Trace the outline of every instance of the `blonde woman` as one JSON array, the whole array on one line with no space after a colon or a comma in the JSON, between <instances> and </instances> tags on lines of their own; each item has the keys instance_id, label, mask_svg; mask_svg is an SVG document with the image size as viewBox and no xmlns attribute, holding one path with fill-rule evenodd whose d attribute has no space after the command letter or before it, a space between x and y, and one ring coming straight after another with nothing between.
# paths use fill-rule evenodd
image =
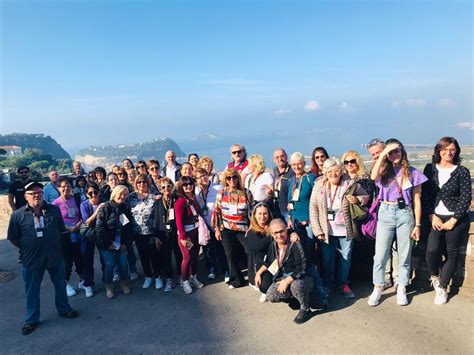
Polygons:
<instances>
[{"instance_id":1,"label":"blonde woman","mask_svg":"<svg viewBox=\"0 0 474 355\"><path fill-rule=\"evenodd\" d=\"M342 156L341 160L344 165L344 172L348 174L352 180L356 181L362 186L369 196L369 200L368 205L371 203L375 193L375 183L371 179L363 164L362 158L358 152L352 150L350 151L346 151Z\"/></svg>"},{"instance_id":2,"label":"blonde woman","mask_svg":"<svg viewBox=\"0 0 474 355\"><path fill-rule=\"evenodd\" d=\"M273 196L272 188L274 180L272 175L265 171L265 164L262 156L255 154L249 157L248 169L250 173L245 180L245 187L252 192L253 197L256 202L265 201L269 201Z\"/></svg>"},{"instance_id":3,"label":"blonde woman","mask_svg":"<svg viewBox=\"0 0 474 355\"><path fill-rule=\"evenodd\" d=\"M209 178L210 181L215 184L220 184L219 175L214 169L214 163L212 159L208 156L205 156L200 159L198 164L198 168L202 168L206 170L208 172Z\"/></svg>"}]
</instances>

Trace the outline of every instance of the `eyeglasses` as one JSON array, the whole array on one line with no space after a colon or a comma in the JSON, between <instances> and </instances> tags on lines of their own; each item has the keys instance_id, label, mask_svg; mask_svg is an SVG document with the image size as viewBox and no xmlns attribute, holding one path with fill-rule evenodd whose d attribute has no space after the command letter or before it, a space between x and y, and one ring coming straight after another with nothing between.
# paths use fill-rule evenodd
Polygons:
<instances>
[{"instance_id":1,"label":"eyeglasses","mask_svg":"<svg viewBox=\"0 0 474 355\"><path fill-rule=\"evenodd\" d=\"M233 151L232 154L235 155L240 155L242 152L242 150L237 150L239 151Z\"/></svg>"},{"instance_id":2,"label":"eyeglasses","mask_svg":"<svg viewBox=\"0 0 474 355\"><path fill-rule=\"evenodd\" d=\"M226 179L227 181L234 180L238 180L238 176L237 175L233 175L231 176L227 176Z\"/></svg>"},{"instance_id":3,"label":"eyeglasses","mask_svg":"<svg viewBox=\"0 0 474 355\"><path fill-rule=\"evenodd\" d=\"M146 184L149 182L145 180L141 180L136 182L137 186L139 184Z\"/></svg>"},{"instance_id":4,"label":"eyeglasses","mask_svg":"<svg viewBox=\"0 0 474 355\"><path fill-rule=\"evenodd\" d=\"M282 230L272 232L273 237L274 236L286 233L287 231L286 229L282 229Z\"/></svg>"},{"instance_id":5,"label":"eyeglasses","mask_svg":"<svg viewBox=\"0 0 474 355\"><path fill-rule=\"evenodd\" d=\"M159 170L159 167L155 166L153 166L148 169L150 170Z\"/></svg>"},{"instance_id":6,"label":"eyeglasses","mask_svg":"<svg viewBox=\"0 0 474 355\"><path fill-rule=\"evenodd\" d=\"M324 155L317 155L319 156L315 156L315 160L319 160L324 158L325 160L326 158L326 156Z\"/></svg>"},{"instance_id":7,"label":"eyeglasses","mask_svg":"<svg viewBox=\"0 0 474 355\"><path fill-rule=\"evenodd\" d=\"M353 165L357 163L357 160L356 159L352 159L350 160L344 160L344 165L348 165L351 164Z\"/></svg>"},{"instance_id":8,"label":"eyeglasses","mask_svg":"<svg viewBox=\"0 0 474 355\"><path fill-rule=\"evenodd\" d=\"M90 196L97 195L99 194L99 191L97 191L93 190L95 191L90 191L86 194Z\"/></svg>"},{"instance_id":9,"label":"eyeglasses","mask_svg":"<svg viewBox=\"0 0 474 355\"><path fill-rule=\"evenodd\" d=\"M195 185L192 183L183 183L182 186L185 187L191 187L189 186L193 187Z\"/></svg>"},{"instance_id":10,"label":"eyeglasses","mask_svg":"<svg viewBox=\"0 0 474 355\"><path fill-rule=\"evenodd\" d=\"M368 142L368 146L369 148L373 146L378 144L382 144L385 145L385 142L382 140L378 138L374 138L376 139L373 139Z\"/></svg>"},{"instance_id":11,"label":"eyeglasses","mask_svg":"<svg viewBox=\"0 0 474 355\"><path fill-rule=\"evenodd\" d=\"M39 191L37 192L25 192L25 194L32 196L38 196L43 195L43 191Z\"/></svg>"},{"instance_id":12,"label":"eyeglasses","mask_svg":"<svg viewBox=\"0 0 474 355\"><path fill-rule=\"evenodd\" d=\"M161 190L170 189L172 188L172 185L168 184L170 185L164 185L160 187Z\"/></svg>"}]
</instances>

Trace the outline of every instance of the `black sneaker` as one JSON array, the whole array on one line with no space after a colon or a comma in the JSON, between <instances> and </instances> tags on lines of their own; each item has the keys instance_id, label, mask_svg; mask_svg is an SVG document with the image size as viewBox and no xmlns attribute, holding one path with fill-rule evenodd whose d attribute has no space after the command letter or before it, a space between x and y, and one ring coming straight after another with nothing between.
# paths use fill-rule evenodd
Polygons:
<instances>
[{"instance_id":1,"label":"black sneaker","mask_svg":"<svg viewBox=\"0 0 474 355\"><path fill-rule=\"evenodd\" d=\"M60 316L65 318L72 319L78 317L79 313L76 311L71 309L71 310L66 313L62 314L60 314Z\"/></svg>"},{"instance_id":2,"label":"black sneaker","mask_svg":"<svg viewBox=\"0 0 474 355\"><path fill-rule=\"evenodd\" d=\"M297 324L302 324L304 323L310 318L311 312L308 308L307 310L300 310L297 316L295 317L294 322Z\"/></svg>"}]
</instances>

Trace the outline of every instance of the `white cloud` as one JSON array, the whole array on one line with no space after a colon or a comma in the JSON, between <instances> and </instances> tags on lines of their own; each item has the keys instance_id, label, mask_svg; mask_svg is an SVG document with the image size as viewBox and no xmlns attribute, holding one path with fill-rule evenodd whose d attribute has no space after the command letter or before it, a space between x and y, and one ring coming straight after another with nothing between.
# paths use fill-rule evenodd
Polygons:
<instances>
[{"instance_id":1,"label":"white cloud","mask_svg":"<svg viewBox=\"0 0 474 355\"><path fill-rule=\"evenodd\" d=\"M305 104L304 109L307 111L318 111L320 109L320 105L317 101L313 100L310 100Z\"/></svg>"},{"instance_id":2,"label":"white cloud","mask_svg":"<svg viewBox=\"0 0 474 355\"><path fill-rule=\"evenodd\" d=\"M456 106L456 102L453 99L449 98L443 98L438 101L438 103L439 107L446 108L452 108Z\"/></svg>"},{"instance_id":3,"label":"white cloud","mask_svg":"<svg viewBox=\"0 0 474 355\"><path fill-rule=\"evenodd\" d=\"M470 129L468 130L474 131L474 123L472 122L460 122L456 124L457 129L458 128L465 129Z\"/></svg>"},{"instance_id":4,"label":"white cloud","mask_svg":"<svg viewBox=\"0 0 474 355\"><path fill-rule=\"evenodd\" d=\"M342 112L352 112L354 111L354 107L352 105L345 101L343 101L339 106L339 111Z\"/></svg>"},{"instance_id":5,"label":"white cloud","mask_svg":"<svg viewBox=\"0 0 474 355\"><path fill-rule=\"evenodd\" d=\"M218 137L214 134L209 132L205 134L208 138L213 139L218 139Z\"/></svg>"},{"instance_id":6,"label":"white cloud","mask_svg":"<svg viewBox=\"0 0 474 355\"><path fill-rule=\"evenodd\" d=\"M273 110L273 114L277 116L281 116L286 115L292 112L291 110L287 109L278 109L274 111Z\"/></svg>"},{"instance_id":7,"label":"white cloud","mask_svg":"<svg viewBox=\"0 0 474 355\"><path fill-rule=\"evenodd\" d=\"M405 101L406 106L411 107L422 107L426 106L426 102L424 99L420 98L410 98Z\"/></svg>"}]
</instances>

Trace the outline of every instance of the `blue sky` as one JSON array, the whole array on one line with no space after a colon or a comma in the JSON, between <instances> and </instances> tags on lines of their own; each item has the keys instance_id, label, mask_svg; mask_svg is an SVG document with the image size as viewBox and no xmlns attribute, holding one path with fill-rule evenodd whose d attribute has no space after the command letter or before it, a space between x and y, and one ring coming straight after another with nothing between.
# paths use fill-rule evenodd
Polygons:
<instances>
[{"instance_id":1,"label":"blue sky","mask_svg":"<svg viewBox=\"0 0 474 355\"><path fill-rule=\"evenodd\" d=\"M397 137L407 143L433 143L442 135L454 135L464 144L472 144L472 3L466 1L195 1L1 1L1 133L34 132L49 134L70 151L93 144L131 143L161 137L172 137L188 151L197 150L202 153L235 141L243 142L251 152L269 153L276 145L309 153L316 145L324 145L335 154L354 148L374 137Z\"/></svg>"}]
</instances>

